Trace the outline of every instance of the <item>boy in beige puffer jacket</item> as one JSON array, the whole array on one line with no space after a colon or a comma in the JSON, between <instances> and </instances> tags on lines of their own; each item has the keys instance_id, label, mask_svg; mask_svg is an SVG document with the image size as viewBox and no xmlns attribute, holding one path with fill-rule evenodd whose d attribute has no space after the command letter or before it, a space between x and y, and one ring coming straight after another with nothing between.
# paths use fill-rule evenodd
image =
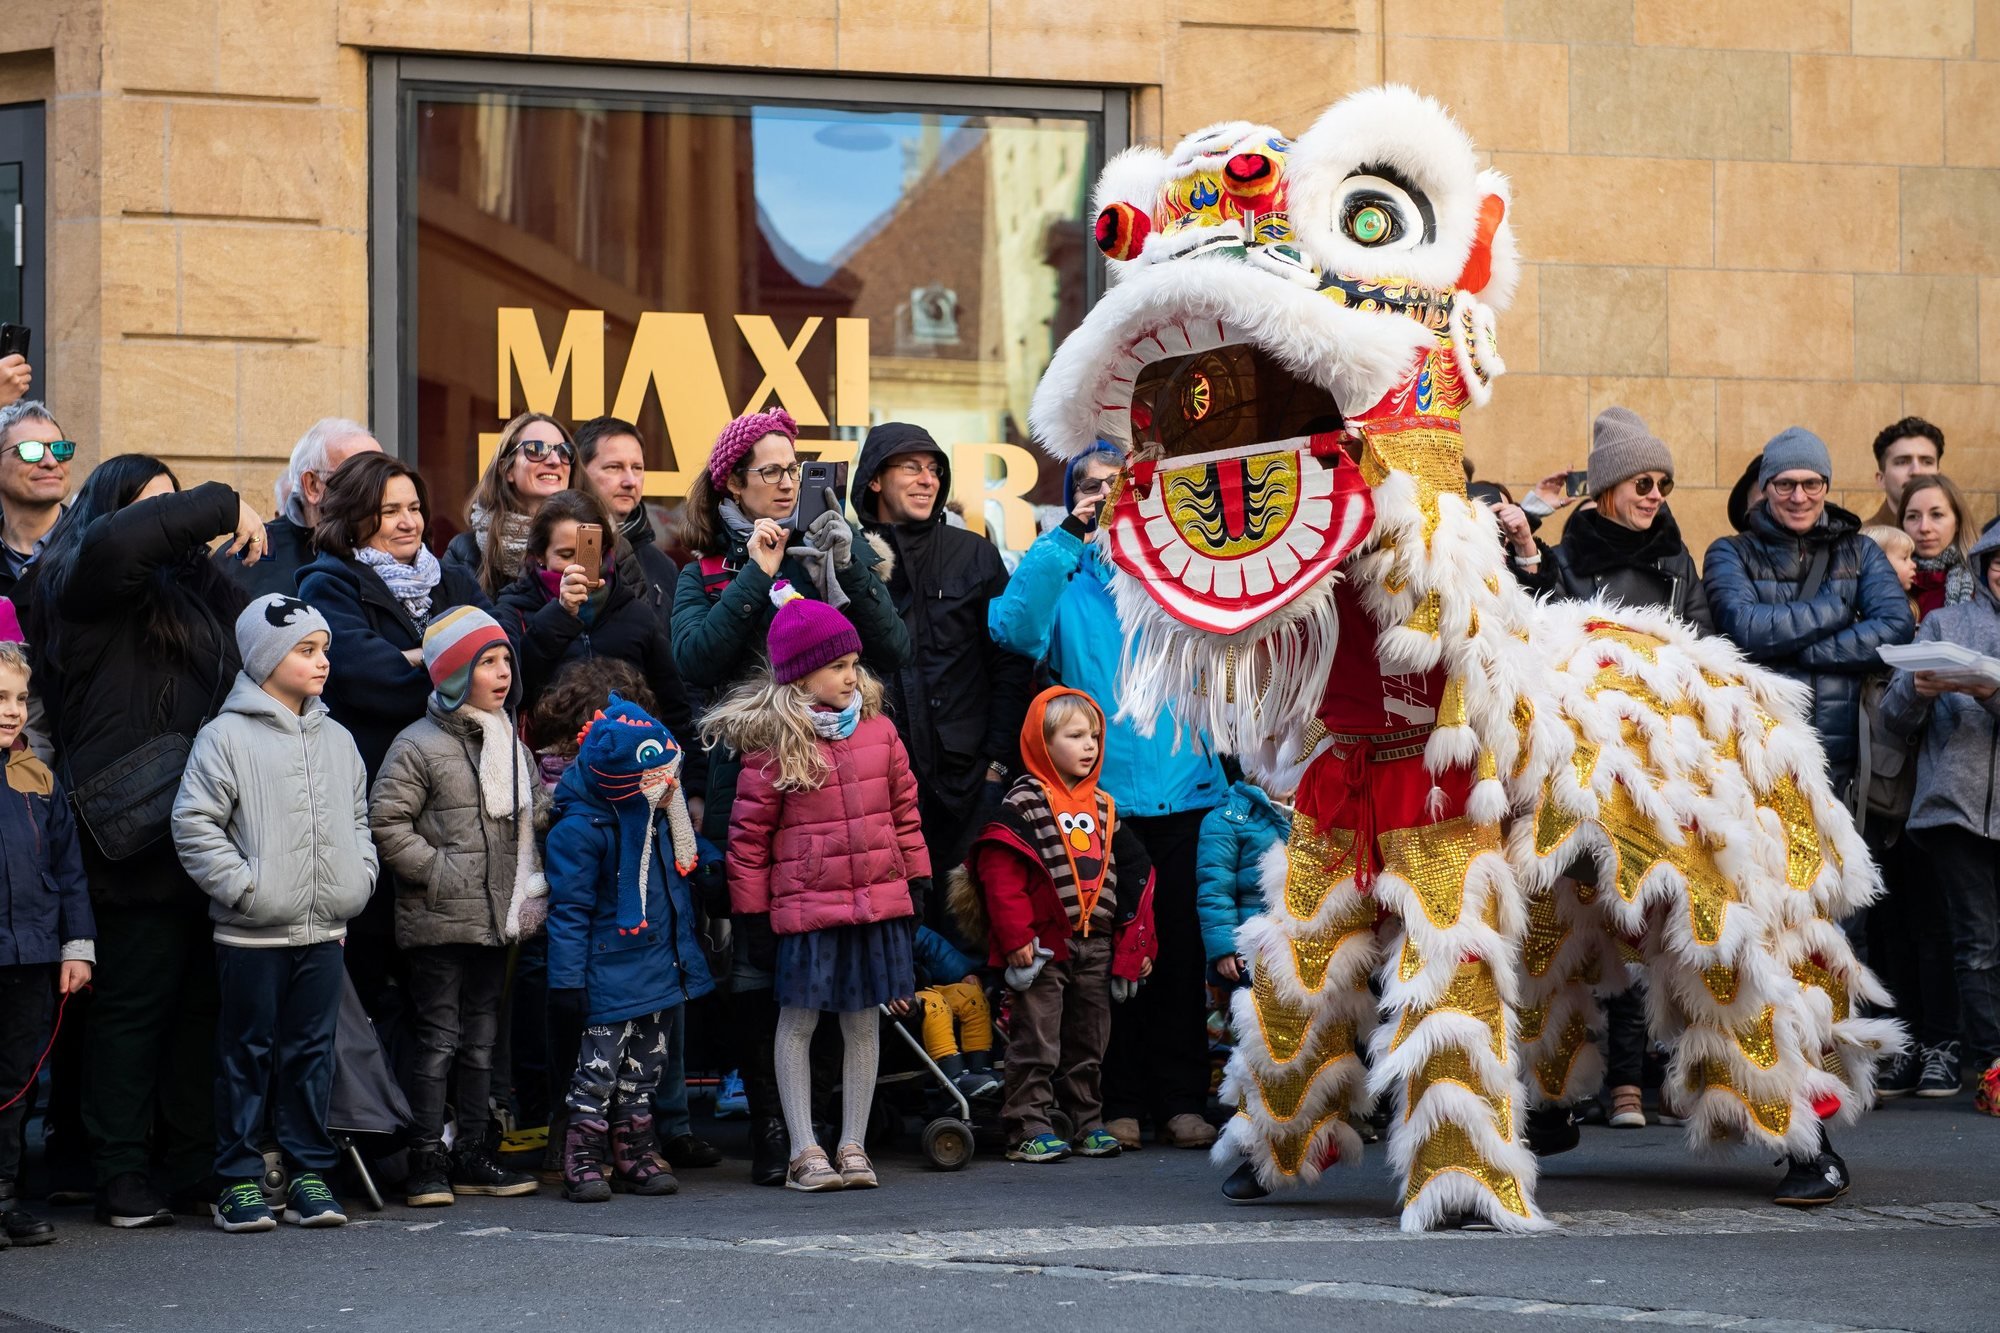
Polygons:
<instances>
[{"instance_id":1,"label":"boy in beige puffer jacket","mask_svg":"<svg viewBox=\"0 0 2000 1333\"><path fill-rule=\"evenodd\" d=\"M516 736L509 709L520 697L513 647L497 621L468 605L437 618L424 634L424 661L434 686L425 716L403 730L389 748L372 790L370 824L383 859L396 876L395 936L408 964L410 1007L418 1054L409 1089L415 1125L405 1202L412 1207L450 1205L456 1195L515 1196L536 1193L534 1177L499 1166L492 1151L491 1082L511 941L539 930L548 899L535 838L536 814L549 803L528 751ZM447 1157L443 1138L447 1081L455 1071L457 1137Z\"/></svg>"}]
</instances>

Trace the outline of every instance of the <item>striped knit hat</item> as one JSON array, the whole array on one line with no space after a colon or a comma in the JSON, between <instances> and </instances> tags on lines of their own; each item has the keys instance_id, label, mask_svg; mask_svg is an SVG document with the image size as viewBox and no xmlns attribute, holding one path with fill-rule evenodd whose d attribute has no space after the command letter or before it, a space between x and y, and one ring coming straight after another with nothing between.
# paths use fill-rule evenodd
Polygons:
<instances>
[{"instance_id":1,"label":"striped knit hat","mask_svg":"<svg viewBox=\"0 0 2000 1333\"><path fill-rule=\"evenodd\" d=\"M466 605L455 608L432 621L425 632L423 643L424 662L441 706L447 712L456 711L464 702L469 691L473 666L486 650L497 645L513 648L501 626L491 616L474 606ZM514 690L518 691L521 680L516 672Z\"/></svg>"}]
</instances>

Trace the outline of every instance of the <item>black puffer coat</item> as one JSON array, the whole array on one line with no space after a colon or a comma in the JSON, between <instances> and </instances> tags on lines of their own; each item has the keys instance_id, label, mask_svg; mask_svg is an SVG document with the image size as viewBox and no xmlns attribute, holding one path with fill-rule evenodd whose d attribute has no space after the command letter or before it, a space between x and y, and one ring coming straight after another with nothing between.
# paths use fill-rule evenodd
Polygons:
<instances>
[{"instance_id":1,"label":"black puffer coat","mask_svg":"<svg viewBox=\"0 0 2000 1333\"><path fill-rule=\"evenodd\" d=\"M900 423L883 423L870 431L856 461L850 495L864 531L892 543L897 559L887 588L909 633L912 650L909 662L885 681L889 712L904 740L924 796L962 818L970 815L980 799L988 764L997 761L1018 770L1018 738L1032 686L1033 663L994 644L988 629L988 604L1004 594L1009 576L994 544L973 532L950 526L945 517L952 482L948 458L924 430ZM939 457L943 475L932 519L922 523L890 524L878 518L876 494L868 487L890 457L918 451Z\"/></svg>"},{"instance_id":2,"label":"black puffer coat","mask_svg":"<svg viewBox=\"0 0 2000 1333\"><path fill-rule=\"evenodd\" d=\"M59 774L72 791L136 748L170 732L193 739L206 719L219 708L241 667L233 627L243 600L227 582L216 580L219 600L201 604L183 595L175 603L192 645L185 660L169 659L147 644L144 599L163 595L156 581L162 571L206 559L208 542L234 532L241 505L235 490L215 482L136 503L96 519L86 532L58 606L37 604L34 614L61 616L59 662L50 662L34 648L37 689L46 692L50 719L61 760ZM198 904L198 892L182 867L171 839L163 839L122 862L105 861L87 830L80 839L93 902L99 906Z\"/></svg>"},{"instance_id":3,"label":"black puffer coat","mask_svg":"<svg viewBox=\"0 0 2000 1333\"><path fill-rule=\"evenodd\" d=\"M1523 585L1561 600L1587 600L1603 594L1628 605L1668 609L1706 635L1716 632L1699 574L1670 511L1662 505L1649 529L1637 530L1624 527L1595 510L1581 510L1569 519L1557 548L1546 548L1539 572L1520 574Z\"/></svg>"},{"instance_id":4,"label":"black puffer coat","mask_svg":"<svg viewBox=\"0 0 2000 1333\"><path fill-rule=\"evenodd\" d=\"M1744 533L1713 542L1704 558L1704 588L1718 628L1752 660L1807 684L1814 692L1811 719L1823 745L1836 791L1844 794L1853 776L1858 747L1859 704L1866 676L1887 670L1876 652L1881 646L1910 642L1916 626L1906 597L1883 551L1859 533L1860 521L1853 513L1828 503L1818 524L1803 534L1786 529L1763 503L1747 511ZM1801 596L1817 551L1830 551L1826 573L1820 591L1808 601Z\"/></svg>"}]
</instances>

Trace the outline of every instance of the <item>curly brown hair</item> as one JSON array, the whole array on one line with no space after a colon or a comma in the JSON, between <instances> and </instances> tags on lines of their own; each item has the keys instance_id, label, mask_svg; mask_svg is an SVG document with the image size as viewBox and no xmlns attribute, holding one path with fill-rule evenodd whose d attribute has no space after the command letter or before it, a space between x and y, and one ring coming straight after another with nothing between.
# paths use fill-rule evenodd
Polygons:
<instances>
[{"instance_id":1,"label":"curly brown hair","mask_svg":"<svg viewBox=\"0 0 2000 1333\"><path fill-rule=\"evenodd\" d=\"M628 661L606 657L595 657L571 664L535 702L528 721L529 741L538 752L550 752L567 757L577 754L577 736L594 715L607 705L612 692L657 716L657 702L640 671Z\"/></svg>"}]
</instances>

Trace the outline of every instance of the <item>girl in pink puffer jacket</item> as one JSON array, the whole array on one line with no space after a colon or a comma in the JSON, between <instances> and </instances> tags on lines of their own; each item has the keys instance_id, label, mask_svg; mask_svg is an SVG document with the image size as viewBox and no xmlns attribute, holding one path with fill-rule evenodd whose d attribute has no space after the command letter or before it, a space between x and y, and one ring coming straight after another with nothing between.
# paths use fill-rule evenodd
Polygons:
<instances>
[{"instance_id":1,"label":"girl in pink puffer jacket","mask_svg":"<svg viewBox=\"0 0 2000 1333\"><path fill-rule=\"evenodd\" d=\"M914 996L913 881L927 882L932 871L920 828L917 785L902 742L881 709L881 685L859 665L859 635L843 613L778 583L771 594L779 606L768 633L770 673L747 682L710 709L702 727L705 742L727 744L744 755L726 853L733 913L767 916L776 944L773 987L780 1007L775 1069L792 1152L786 1186L808 1192L874 1187L878 1182L863 1146L878 1059L877 1005ZM842 1137L833 1162L813 1140L809 1049L821 1012L839 1013L844 1043Z\"/></svg>"}]
</instances>

